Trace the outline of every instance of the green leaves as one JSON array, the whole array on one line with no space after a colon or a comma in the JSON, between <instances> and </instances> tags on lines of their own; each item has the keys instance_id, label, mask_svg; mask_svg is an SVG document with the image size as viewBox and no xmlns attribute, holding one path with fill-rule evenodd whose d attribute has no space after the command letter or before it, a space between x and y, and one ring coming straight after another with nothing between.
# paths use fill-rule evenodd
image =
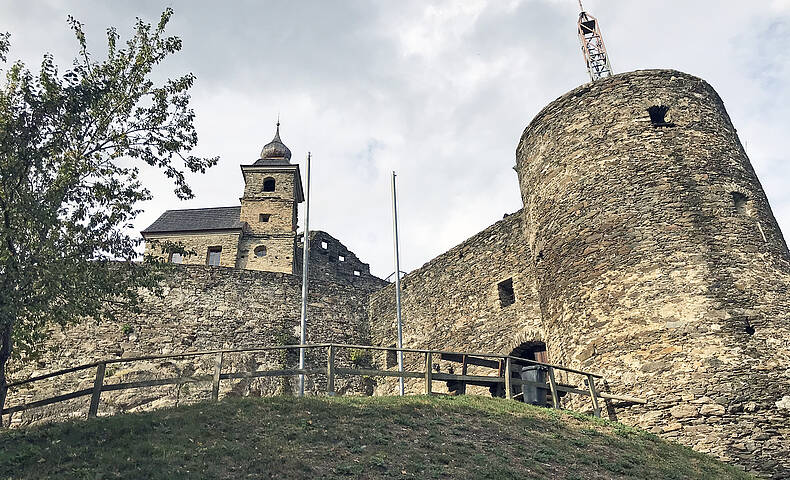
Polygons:
<instances>
[{"instance_id":1,"label":"green leaves","mask_svg":"<svg viewBox=\"0 0 790 480\"><path fill-rule=\"evenodd\" d=\"M158 168L173 181L175 193L180 199L194 196L185 179L184 171L204 172L219 160L188 155L198 141L188 92L196 78L189 74L157 84L150 74L166 57L181 50L181 39L164 34L173 10L166 9L155 27L137 18L133 36L123 44L115 28L107 28L107 57L97 61L88 51L82 24L70 16L68 22L77 39L78 53L70 69L61 75L51 54L44 55L38 73L34 75L20 61L3 70L6 82L0 86L0 339L13 334L17 354L28 356L35 354L49 324L64 324L86 316L99 318L136 306L140 287L156 288L159 269L136 261L140 239L127 231L138 212L137 204L152 197L139 179L139 164ZM0 35L0 62L5 63L9 45L9 34ZM0 370L11 352L0 346Z\"/></svg>"}]
</instances>

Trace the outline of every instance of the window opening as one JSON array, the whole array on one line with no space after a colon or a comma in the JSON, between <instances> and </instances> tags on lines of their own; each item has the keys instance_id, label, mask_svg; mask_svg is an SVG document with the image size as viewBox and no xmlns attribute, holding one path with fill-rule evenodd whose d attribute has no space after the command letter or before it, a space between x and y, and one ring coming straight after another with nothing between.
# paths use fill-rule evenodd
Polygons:
<instances>
[{"instance_id":1,"label":"window opening","mask_svg":"<svg viewBox=\"0 0 790 480\"><path fill-rule=\"evenodd\" d=\"M498 284L498 290L500 305L502 308L506 307L515 303L515 297L512 278L503 281Z\"/></svg>"},{"instance_id":2,"label":"window opening","mask_svg":"<svg viewBox=\"0 0 790 480\"><path fill-rule=\"evenodd\" d=\"M345 260L345 256L341 255L339 255L338 258L339 261L344 262Z\"/></svg>"},{"instance_id":3,"label":"window opening","mask_svg":"<svg viewBox=\"0 0 790 480\"><path fill-rule=\"evenodd\" d=\"M207 264L214 266L220 266L220 261L221 253L222 249L221 246L214 246L212 247L208 247Z\"/></svg>"},{"instance_id":4,"label":"window opening","mask_svg":"<svg viewBox=\"0 0 790 480\"><path fill-rule=\"evenodd\" d=\"M183 258L181 253L173 252L170 258L170 262L175 264L179 264L183 263Z\"/></svg>"},{"instance_id":5,"label":"window opening","mask_svg":"<svg viewBox=\"0 0 790 480\"><path fill-rule=\"evenodd\" d=\"M655 126L673 126L674 124L670 122L667 122L665 117L670 107L663 105L655 105L648 108L648 112L650 117L651 123Z\"/></svg>"},{"instance_id":6,"label":"window opening","mask_svg":"<svg viewBox=\"0 0 790 480\"><path fill-rule=\"evenodd\" d=\"M269 222L271 214L259 214L259 222Z\"/></svg>"},{"instance_id":7,"label":"window opening","mask_svg":"<svg viewBox=\"0 0 790 480\"><path fill-rule=\"evenodd\" d=\"M275 179L270 177L269 177L265 179L264 178L263 187L263 191L266 192L274 192L275 190Z\"/></svg>"},{"instance_id":8,"label":"window opening","mask_svg":"<svg viewBox=\"0 0 790 480\"><path fill-rule=\"evenodd\" d=\"M267 250L265 246L261 245L259 245L254 249L254 253L256 257L263 257L267 255Z\"/></svg>"},{"instance_id":9,"label":"window opening","mask_svg":"<svg viewBox=\"0 0 790 480\"><path fill-rule=\"evenodd\" d=\"M739 192L731 192L732 197L733 201L733 205L737 214L741 214L742 215L747 213L747 208L746 210L748 200L747 196Z\"/></svg>"},{"instance_id":10,"label":"window opening","mask_svg":"<svg viewBox=\"0 0 790 480\"><path fill-rule=\"evenodd\" d=\"M321 248L325 250L328 249L328 243L325 241L321 241Z\"/></svg>"},{"instance_id":11,"label":"window opening","mask_svg":"<svg viewBox=\"0 0 790 480\"><path fill-rule=\"evenodd\" d=\"M357 270L354 270L353 273L353 275L358 277L361 276L361 272Z\"/></svg>"}]
</instances>

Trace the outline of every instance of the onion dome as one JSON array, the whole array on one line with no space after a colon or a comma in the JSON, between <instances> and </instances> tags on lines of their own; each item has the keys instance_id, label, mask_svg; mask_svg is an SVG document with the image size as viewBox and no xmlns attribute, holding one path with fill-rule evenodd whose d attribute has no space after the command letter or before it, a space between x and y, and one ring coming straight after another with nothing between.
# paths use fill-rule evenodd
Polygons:
<instances>
[{"instance_id":1,"label":"onion dome","mask_svg":"<svg viewBox=\"0 0 790 480\"><path fill-rule=\"evenodd\" d=\"M276 127L276 132L272 141L264 146L261 152L259 160L255 162L255 165L259 165L277 163L290 163L291 153L290 149L282 143L279 133L279 128L280 124L278 120Z\"/></svg>"}]
</instances>

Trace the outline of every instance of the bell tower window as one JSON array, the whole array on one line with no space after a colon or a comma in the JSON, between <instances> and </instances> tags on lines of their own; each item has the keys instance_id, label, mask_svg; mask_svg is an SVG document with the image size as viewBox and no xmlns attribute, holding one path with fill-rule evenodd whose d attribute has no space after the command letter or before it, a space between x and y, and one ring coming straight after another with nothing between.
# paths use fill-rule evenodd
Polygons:
<instances>
[{"instance_id":1,"label":"bell tower window","mask_svg":"<svg viewBox=\"0 0 790 480\"><path fill-rule=\"evenodd\" d=\"M274 192L275 190L275 179L271 177L269 177L263 180L263 191L266 192Z\"/></svg>"}]
</instances>

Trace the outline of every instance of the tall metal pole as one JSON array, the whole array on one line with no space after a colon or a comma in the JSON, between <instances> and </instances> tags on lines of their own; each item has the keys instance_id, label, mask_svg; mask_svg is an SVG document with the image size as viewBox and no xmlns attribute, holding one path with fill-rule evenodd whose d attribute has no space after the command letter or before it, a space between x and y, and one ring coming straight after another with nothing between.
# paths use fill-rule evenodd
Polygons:
<instances>
[{"instance_id":1,"label":"tall metal pole","mask_svg":"<svg viewBox=\"0 0 790 480\"><path fill-rule=\"evenodd\" d=\"M394 250L395 272L396 304L397 328L398 367L401 374L404 372L403 357L402 325L401 308L401 297L400 278L399 257L398 224L395 173L393 170L392 175L392 193ZM405 392L404 379L401 375L399 379L399 393L402 397Z\"/></svg>"},{"instance_id":2,"label":"tall metal pole","mask_svg":"<svg viewBox=\"0 0 790 480\"><path fill-rule=\"evenodd\" d=\"M307 181L305 217L305 225L303 243L303 261L302 284L301 326L300 345L306 345L307 303L308 284L309 264L309 222L310 200L310 176L311 154L308 152L306 171ZM300 346L299 353L299 370L304 369L305 363L305 349ZM305 381L304 374L300 372L299 379L299 397L304 396L304 391Z\"/></svg>"}]
</instances>

